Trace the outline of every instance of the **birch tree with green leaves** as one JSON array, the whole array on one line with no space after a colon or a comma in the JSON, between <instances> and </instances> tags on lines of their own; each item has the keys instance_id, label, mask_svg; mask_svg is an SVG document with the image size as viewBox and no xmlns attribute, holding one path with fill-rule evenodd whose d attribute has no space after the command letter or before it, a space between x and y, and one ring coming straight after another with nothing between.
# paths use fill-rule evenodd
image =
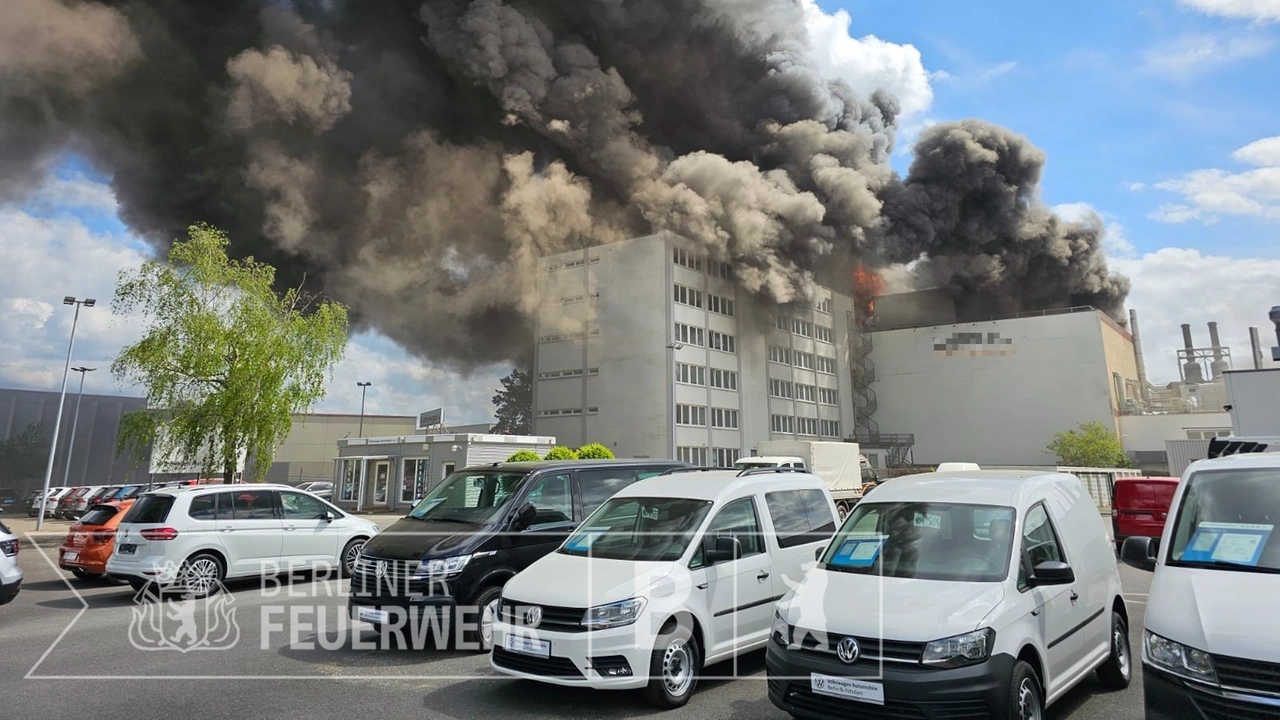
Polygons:
<instances>
[{"instance_id":1,"label":"birch tree with green leaves","mask_svg":"<svg viewBox=\"0 0 1280 720\"><path fill-rule=\"evenodd\" d=\"M175 241L165 262L157 260L120 272L113 302L113 312L123 315L138 313L144 318L144 334L138 342L123 348L111 366L116 378L145 388L149 408L124 415L118 445L140 457L163 435L170 456L185 464L197 465L205 477L219 475L231 483L239 460L247 451L254 481L263 480L277 449L292 427L292 414L308 412L324 395L334 367L343 357L347 341L348 319L346 306L293 287L279 294L274 288L275 268L250 257L239 261L229 257L226 233L205 223L190 226L187 239Z\"/></svg>"}]
</instances>

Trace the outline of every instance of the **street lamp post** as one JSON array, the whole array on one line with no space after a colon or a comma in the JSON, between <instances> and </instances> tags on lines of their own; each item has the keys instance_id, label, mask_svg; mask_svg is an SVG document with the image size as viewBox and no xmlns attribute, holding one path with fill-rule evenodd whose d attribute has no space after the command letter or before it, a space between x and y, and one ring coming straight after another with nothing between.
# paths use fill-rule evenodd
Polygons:
<instances>
[{"instance_id":1,"label":"street lamp post","mask_svg":"<svg viewBox=\"0 0 1280 720\"><path fill-rule=\"evenodd\" d=\"M73 455L74 441L76 434L85 378L88 372L96 371L96 368L80 367L70 369L81 374L81 378L77 398L76 408L73 417L73 423L69 437L68 453L64 461L64 482L63 487L68 486L69 478L69 472Z\"/></svg>"},{"instance_id":2,"label":"street lamp post","mask_svg":"<svg viewBox=\"0 0 1280 720\"><path fill-rule=\"evenodd\" d=\"M70 365L74 344L75 332L78 322L78 317L81 307L94 307L96 299L89 298L79 300L71 296L66 296L63 301L65 305L75 305L75 311L72 328L65 365L58 409L56 416L44 481L43 491L40 504L40 509L37 519L36 530L40 531L43 526L56 451Z\"/></svg>"},{"instance_id":3,"label":"street lamp post","mask_svg":"<svg viewBox=\"0 0 1280 720\"><path fill-rule=\"evenodd\" d=\"M360 382L356 383L362 388L362 399L359 429L359 437L363 437L363 422L365 411L365 398L367 389L371 384L371 382Z\"/></svg>"}]
</instances>

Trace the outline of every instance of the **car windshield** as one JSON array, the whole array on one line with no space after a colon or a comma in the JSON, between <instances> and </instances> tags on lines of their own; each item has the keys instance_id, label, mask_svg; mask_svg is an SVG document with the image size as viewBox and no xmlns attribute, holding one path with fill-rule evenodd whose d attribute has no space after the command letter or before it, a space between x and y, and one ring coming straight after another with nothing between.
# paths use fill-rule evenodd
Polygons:
<instances>
[{"instance_id":1,"label":"car windshield","mask_svg":"<svg viewBox=\"0 0 1280 720\"><path fill-rule=\"evenodd\" d=\"M1012 552L1012 531L1015 512L1012 507L948 503L878 503L865 501L855 507L830 544L821 561L826 570L893 577L959 582L998 582L1007 578Z\"/></svg>"},{"instance_id":2,"label":"car windshield","mask_svg":"<svg viewBox=\"0 0 1280 720\"><path fill-rule=\"evenodd\" d=\"M584 521L580 529L565 542L558 551L562 554L607 559L637 561L674 561L683 556L712 505L711 501L679 498L615 498L607 501Z\"/></svg>"},{"instance_id":3,"label":"car windshield","mask_svg":"<svg viewBox=\"0 0 1280 720\"><path fill-rule=\"evenodd\" d=\"M528 473L476 472L463 471L450 475L430 492L409 512L407 517L422 520L479 524L490 524L500 519L528 476Z\"/></svg>"},{"instance_id":4,"label":"car windshield","mask_svg":"<svg viewBox=\"0 0 1280 720\"><path fill-rule=\"evenodd\" d=\"M1280 517L1280 469L1247 469L1199 471L1191 475L1174 520L1167 562L1171 565L1203 567L1280 573L1280 538L1273 532Z\"/></svg>"}]
</instances>

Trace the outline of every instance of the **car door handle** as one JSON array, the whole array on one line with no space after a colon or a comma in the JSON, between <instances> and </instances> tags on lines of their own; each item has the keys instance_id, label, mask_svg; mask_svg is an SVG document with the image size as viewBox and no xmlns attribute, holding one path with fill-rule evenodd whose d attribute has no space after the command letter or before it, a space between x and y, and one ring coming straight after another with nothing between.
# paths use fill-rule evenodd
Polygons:
<instances>
[{"instance_id":1,"label":"car door handle","mask_svg":"<svg viewBox=\"0 0 1280 720\"><path fill-rule=\"evenodd\" d=\"M228 533L233 531L233 528L223 528L220 532Z\"/></svg>"},{"instance_id":2,"label":"car door handle","mask_svg":"<svg viewBox=\"0 0 1280 720\"><path fill-rule=\"evenodd\" d=\"M708 588L709 587L709 583L702 583L695 586L699 589L703 589L704 590Z\"/></svg>"},{"instance_id":3,"label":"car door handle","mask_svg":"<svg viewBox=\"0 0 1280 720\"><path fill-rule=\"evenodd\" d=\"M1075 590L1072 590L1070 596L1070 600L1074 603L1077 601L1079 596Z\"/></svg>"},{"instance_id":4,"label":"car door handle","mask_svg":"<svg viewBox=\"0 0 1280 720\"><path fill-rule=\"evenodd\" d=\"M289 531L295 530L297 526L293 526L289 525L288 526L284 526L284 530Z\"/></svg>"},{"instance_id":5,"label":"car door handle","mask_svg":"<svg viewBox=\"0 0 1280 720\"><path fill-rule=\"evenodd\" d=\"M769 573L763 570L758 573L757 578L759 581L763 581L769 577Z\"/></svg>"}]
</instances>

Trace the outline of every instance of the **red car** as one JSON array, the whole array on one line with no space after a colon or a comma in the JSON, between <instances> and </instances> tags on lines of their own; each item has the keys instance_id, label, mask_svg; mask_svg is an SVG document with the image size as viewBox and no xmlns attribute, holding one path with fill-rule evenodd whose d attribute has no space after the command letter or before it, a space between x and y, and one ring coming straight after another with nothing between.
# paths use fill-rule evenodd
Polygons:
<instances>
[{"instance_id":1,"label":"red car","mask_svg":"<svg viewBox=\"0 0 1280 720\"><path fill-rule=\"evenodd\" d=\"M1112 513L1113 537L1118 552L1125 539L1132 536L1149 537L1161 537L1180 478L1175 477L1132 477L1115 479Z\"/></svg>"},{"instance_id":2,"label":"red car","mask_svg":"<svg viewBox=\"0 0 1280 720\"><path fill-rule=\"evenodd\" d=\"M114 549L116 528L135 500L130 499L95 505L71 527L59 551L59 568L71 571L78 579L100 579L106 572L105 566Z\"/></svg>"}]
</instances>

